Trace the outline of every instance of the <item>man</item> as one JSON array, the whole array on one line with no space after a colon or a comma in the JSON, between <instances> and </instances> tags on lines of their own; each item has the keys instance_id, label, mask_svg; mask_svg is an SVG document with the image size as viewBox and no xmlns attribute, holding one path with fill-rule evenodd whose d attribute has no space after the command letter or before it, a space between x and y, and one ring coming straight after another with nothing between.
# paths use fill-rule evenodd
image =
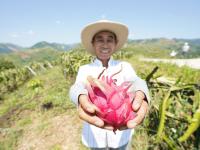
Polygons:
<instances>
[{"instance_id":1,"label":"man","mask_svg":"<svg viewBox=\"0 0 200 150\"><path fill-rule=\"evenodd\" d=\"M116 22L104 20L101 20L94 23L88 25L82 30L81 37L83 45L89 53L96 56L96 58L91 64L87 64L80 67L76 79L75 84L71 86L70 92L70 96L72 100L78 107L78 112L81 119L85 121L84 124L82 138L83 144L92 149L116 149L123 150L128 149L128 144L132 136L132 129L134 128L142 122L147 112L148 108L148 104L149 98L147 85L143 80L138 77L130 64L126 62L118 61L111 59L112 54L118 50L124 45L127 40L128 34L128 29L126 25ZM116 80L118 85L126 81L131 81L133 84L130 91L135 92L136 96L134 97L132 105L133 109L137 114L137 117L132 120L128 121L126 126L121 127L116 133L117 134L113 133L113 127L104 123L105 122L95 115L98 109L95 105L91 103L88 96L88 92L85 86L87 76L91 76L97 78L104 68L106 68L105 74L110 75L118 70L121 66L123 67L122 72L118 75Z\"/></svg>"}]
</instances>

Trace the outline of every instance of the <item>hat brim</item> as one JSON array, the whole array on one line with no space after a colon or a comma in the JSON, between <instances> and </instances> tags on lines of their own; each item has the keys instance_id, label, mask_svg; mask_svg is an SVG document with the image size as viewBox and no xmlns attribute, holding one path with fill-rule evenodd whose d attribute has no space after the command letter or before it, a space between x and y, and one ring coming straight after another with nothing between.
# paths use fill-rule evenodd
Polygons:
<instances>
[{"instance_id":1,"label":"hat brim","mask_svg":"<svg viewBox=\"0 0 200 150\"><path fill-rule=\"evenodd\" d=\"M128 27L126 25L116 22L104 20L105 21L99 21L88 25L82 30L81 35L81 40L83 45L86 49L87 51L93 55L95 55L95 52L92 43L92 39L95 34L101 31L107 30L105 31L110 31L116 34L117 40L118 41L116 46L116 50L118 50L123 47L123 46L126 42L128 37Z\"/></svg>"}]
</instances>

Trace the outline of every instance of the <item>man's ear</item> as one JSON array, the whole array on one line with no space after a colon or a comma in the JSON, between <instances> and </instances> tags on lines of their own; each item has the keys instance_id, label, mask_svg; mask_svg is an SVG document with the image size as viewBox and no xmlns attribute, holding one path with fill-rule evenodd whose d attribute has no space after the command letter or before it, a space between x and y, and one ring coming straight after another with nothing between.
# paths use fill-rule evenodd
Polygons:
<instances>
[{"instance_id":1,"label":"man's ear","mask_svg":"<svg viewBox=\"0 0 200 150\"><path fill-rule=\"evenodd\" d=\"M93 50L95 48L94 43L92 43Z\"/></svg>"}]
</instances>

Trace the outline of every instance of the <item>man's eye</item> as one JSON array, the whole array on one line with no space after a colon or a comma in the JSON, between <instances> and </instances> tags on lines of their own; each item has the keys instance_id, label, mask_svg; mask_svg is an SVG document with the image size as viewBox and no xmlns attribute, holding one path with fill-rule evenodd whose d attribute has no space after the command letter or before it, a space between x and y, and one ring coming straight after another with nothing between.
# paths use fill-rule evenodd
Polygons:
<instances>
[{"instance_id":1,"label":"man's eye","mask_svg":"<svg viewBox=\"0 0 200 150\"><path fill-rule=\"evenodd\" d=\"M106 42L111 43L115 42L114 41L113 39L110 39Z\"/></svg>"},{"instance_id":2,"label":"man's eye","mask_svg":"<svg viewBox=\"0 0 200 150\"><path fill-rule=\"evenodd\" d=\"M101 43L103 43L103 40L102 39L98 39L97 41L96 39L96 42Z\"/></svg>"}]
</instances>

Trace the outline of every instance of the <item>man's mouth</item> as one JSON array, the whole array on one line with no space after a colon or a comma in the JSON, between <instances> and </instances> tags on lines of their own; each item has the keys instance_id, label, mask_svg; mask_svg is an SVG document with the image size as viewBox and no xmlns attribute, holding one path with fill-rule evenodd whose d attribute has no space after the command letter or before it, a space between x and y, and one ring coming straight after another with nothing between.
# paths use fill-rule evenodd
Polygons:
<instances>
[{"instance_id":1,"label":"man's mouth","mask_svg":"<svg viewBox=\"0 0 200 150\"><path fill-rule=\"evenodd\" d=\"M101 53L106 54L108 54L110 52L109 49L103 49L102 48Z\"/></svg>"}]
</instances>

